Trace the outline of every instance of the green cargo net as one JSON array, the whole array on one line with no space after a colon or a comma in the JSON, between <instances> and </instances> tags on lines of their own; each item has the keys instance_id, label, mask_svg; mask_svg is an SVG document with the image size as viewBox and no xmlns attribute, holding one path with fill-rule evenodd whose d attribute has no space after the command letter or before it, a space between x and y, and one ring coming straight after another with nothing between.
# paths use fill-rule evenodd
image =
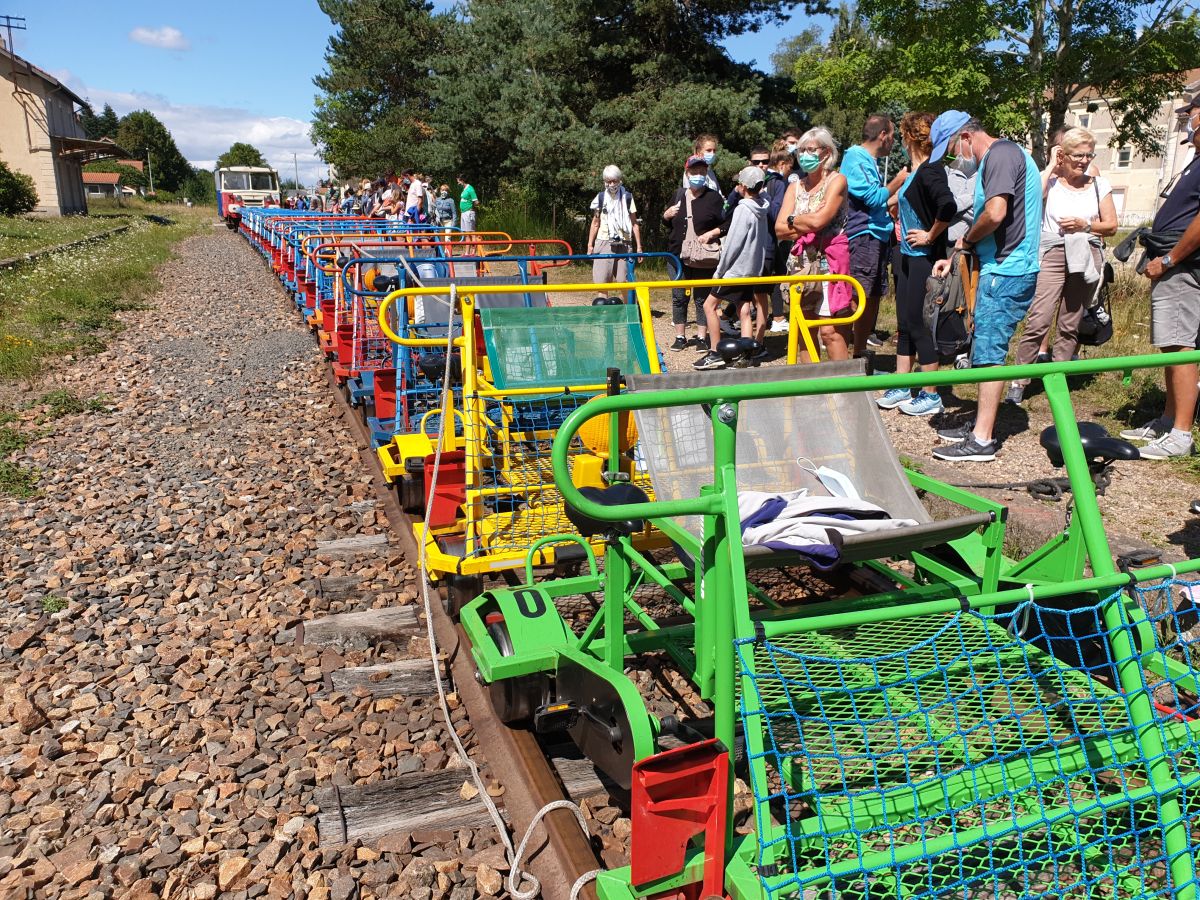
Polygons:
<instances>
[{"instance_id":1,"label":"green cargo net","mask_svg":"<svg viewBox=\"0 0 1200 900\"><path fill-rule=\"evenodd\" d=\"M486 348L495 385L502 389L541 387L553 388L605 383L607 368L616 367L623 372L646 373L650 371L648 353L636 304L614 306L493 309L479 309Z\"/></svg>"},{"instance_id":2,"label":"green cargo net","mask_svg":"<svg viewBox=\"0 0 1200 900\"><path fill-rule=\"evenodd\" d=\"M740 704L757 819L759 878L766 896L808 900L908 898L1138 898L1195 896L1197 883L1192 852L1200 843L1200 768L1197 764L1195 654L1169 603L1140 626L1117 625L1120 593L1096 605L1060 609L1027 603L1004 615L966 611L735 642L742 685ZM1117 690L1117 669L1146 671L1145 689L1129 695ZM1113 651L1140 640L1143 652L1134 660Z\"/></svg>"}]
</instances>

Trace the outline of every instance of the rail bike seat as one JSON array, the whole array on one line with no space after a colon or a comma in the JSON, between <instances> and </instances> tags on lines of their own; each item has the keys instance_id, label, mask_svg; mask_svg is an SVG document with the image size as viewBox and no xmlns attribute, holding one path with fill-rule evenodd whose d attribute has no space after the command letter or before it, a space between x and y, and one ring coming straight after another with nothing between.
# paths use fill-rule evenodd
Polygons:
<instances>
[{"instance_id":1,"label":"rail bike seat","mask_svg":"<svg viewBox=\"0 0 1200 900\"><path fill-rule=\"evenodd\" d=\"M992 521L991 513L964 510L963 514L935 520L918 497L901 464L869 391L788 396L740 403L737 424L737 483L739 492L753 491L777 494L807 488L810 497L830 495L807 465L831 467L848 478L863 499L880 507L892 518L914 520L916 525L844 535L838 562L850 563L884 559L934 547L969 534ZM645 461L656 501L692 498L714 479L711 410L695 405L635 410L639 436L639 457ZM703 385L756 383L858 375L866 373L863 359L842 362L645 376L630 373L626 379L631 392L674 391ZM747 564L757 568L806 564L800 553L751 544L742 548ZM676 520L697 542L688 552L696 550L703 526L699 516Z\"/></svg>"},{"instance_id":2,"label":"rail bike seat","mask_svg":"<svg viewBox=\"0 0 1200 900\"><path fill-rule=\"evenodd\" d=\"M594 519L581 513L568 503L564 509L569 520L584 537L613 532L621 535L628 536L641 532L646 527L643 519L632 519L616 522L607 522ZM588 486L581 488L580 492L586 499L604 506L610 506L649 502L649 497L640 487L626 482L619 482L602 488Z\"/></svg>"},{"instance_id":3,"label":"rail bike seat","mask_svg":"<svg viewBox=\"0 0 1200 900\"><path fill-rule=\"evenodd\" d=\"M756 341L750 338L740 337L728 337L720 340L716 346L716 352L727 364L737 367L743 367L758 364L752 360L754 354L760 349L761 345Z\"/></svg>"},{"instance_id":4,"label":"rail bike seat","mask_svg":"<svg viewBox=\"0 0 1200 900\"><path fill-rule=\"evenodd\" d=\"M1132 443L1111 435L1103 426L1092 422L1077 422L1080 439L1080 443L1091 467L1106 467L1117 460L1135 460L1140 458L1140 452ZM1061 468L1064 464L1061 444L1056 427L1052 425L1042 431L1039 443L1045 450L1052 465Z\"/></svg>"}]
</instances>

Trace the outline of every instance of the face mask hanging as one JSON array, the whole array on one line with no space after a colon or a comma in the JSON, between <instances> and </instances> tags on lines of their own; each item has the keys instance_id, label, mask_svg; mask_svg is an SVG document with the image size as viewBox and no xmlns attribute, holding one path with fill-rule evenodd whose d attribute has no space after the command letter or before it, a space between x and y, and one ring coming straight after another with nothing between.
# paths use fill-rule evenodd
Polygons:
<instances>
[{"instance_id":1,"label":"face mask hanging","mask_svg":"<svg viewBox=\"0 0 1200 900\"><path fill-rule=\"evenodd\" d=\"M861 500L862 498L848 476L834 469L824 466L817 467L810 459L803 457L797 457L796 462L799 467L815 476L832 496L853 500Z\"/></svg>"}]
</instances>

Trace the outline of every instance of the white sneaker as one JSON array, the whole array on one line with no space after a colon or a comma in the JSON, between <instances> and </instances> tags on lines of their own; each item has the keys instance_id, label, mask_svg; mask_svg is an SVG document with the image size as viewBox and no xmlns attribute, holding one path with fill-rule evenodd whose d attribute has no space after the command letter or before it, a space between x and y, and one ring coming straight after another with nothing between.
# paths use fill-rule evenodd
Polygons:
<instances>
[{"instance_id":1,"label":"white sneaker","mask_svg":"<svg viewBox=\"0 0 1200 900\"><path fill-rule=\"evenodd\" d=\"M1184 436L1177 434L1172 430L1161 436L1140 449L1141 458L1158 460L1191 455L1194 451L1194 441L1190 435Z\"/></svg>"},{"instance_id":2,"label":"white sneaker","mask_svg":"<svg viewBox=\"0 0 1200 900\"><path fill-rule=\"evenodd\" d=\"M789 332L789 324L787 320L774 320L769 328L769 333L776 334L785 334Z\"/></svg>"},{"instance_id":3,"label":"white sneaker","mask_svg":"<svg viewBox=\"0 0 1200 900\"><path fill-rule=\"evenodd\" d=\"M1145 441L1154 441L1171 432L1172 424L1163 416L1140 427L1123 430L1119 435L1122 439L1132 441L1138 440Z\"/></svg>"}]
</instances>

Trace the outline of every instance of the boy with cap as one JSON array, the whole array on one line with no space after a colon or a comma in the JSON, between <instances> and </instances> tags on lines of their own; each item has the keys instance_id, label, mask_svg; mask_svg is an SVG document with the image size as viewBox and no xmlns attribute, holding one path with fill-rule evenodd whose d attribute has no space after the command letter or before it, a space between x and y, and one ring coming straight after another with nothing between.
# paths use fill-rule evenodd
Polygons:
<instances>
[{"instance_id":1,"label":"boy with cap","mask_svg":"<svg viewBox=\"0 0 1200 900\"><path fill-rule=\"evenodd\" d=\"M769 202L761 195L766 175L760 166L748 166L739 172L735 193L739 196L713 278L730 279L768 276L768 250L771 240L768 218ZM705 301L704 308L710 340L710 351L692 366L698 370L725 368L726 363L715 350L720 338L719 311L722 302L732 302L738 306L742 337L752 337L761 345L767 327L769 287L761 284L723 286L714 289ZM751 302L757 307L757 321L751 325Z\"/></svg>"}]
</instances>

